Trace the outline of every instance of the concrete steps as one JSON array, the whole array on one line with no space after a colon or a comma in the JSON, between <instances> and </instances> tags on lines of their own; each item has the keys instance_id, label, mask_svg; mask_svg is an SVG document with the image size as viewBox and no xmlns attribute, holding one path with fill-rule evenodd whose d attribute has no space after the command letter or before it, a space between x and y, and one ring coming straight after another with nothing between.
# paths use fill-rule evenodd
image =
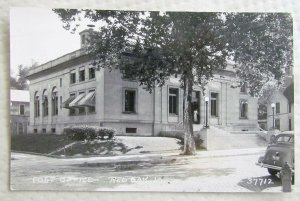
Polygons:
<instances>
[{"instance_id":1,"label":"concrete steps","mask_svg":"<svg viewBox=\"0 0 300 201\"><path fill-rule=\"evenodd\" d=\"M267 145L266 141L261 138L260 136L255 133L250 134L233 134L227 131L211 126L209 129L201 129L200 134L201 138L204 138L204 146L206 146L206 149L211 150L234 149L253 148L266 147Z\"/></svg>"}]
</instances>

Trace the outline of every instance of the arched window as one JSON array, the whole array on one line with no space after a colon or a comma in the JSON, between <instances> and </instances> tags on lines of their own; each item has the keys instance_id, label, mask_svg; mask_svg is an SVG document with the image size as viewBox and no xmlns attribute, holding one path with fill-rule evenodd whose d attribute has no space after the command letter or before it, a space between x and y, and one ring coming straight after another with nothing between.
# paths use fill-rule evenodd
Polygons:
<instances>
[{"instance_id":1,"label":"arched window","mask_svg":"<svg viewBox=\"0 0 300 201\"><path fill-rule=\"evenodd\" d=\"M58 115L58 94L57 89L55 86L52 91L52 114L53 116Z\"/></svg>"},{"instance_id":2,"label":"arched window","mask_svg":"<svg viewBox=\"0 0 300 201\"><path fill-rule=\"evenodd\" d=\"M38 92L35 92L34 99L34 115L35 117L39 117L40 115L40 102L38 94Z\"/></svg>"},{"instance_id":3,"label":"arched window","mask_svg":"<svg viewBox=\"0 0 300 201\"><path fill-rule=\"evenodd\" d=\"M43 93L42 105L43 109L42 107L43 115L44 116L48 116L49 111L48 108L48 103L49 105L48 101L48 97L47 92L45 89Z\"/></svg>"}]
</instances>

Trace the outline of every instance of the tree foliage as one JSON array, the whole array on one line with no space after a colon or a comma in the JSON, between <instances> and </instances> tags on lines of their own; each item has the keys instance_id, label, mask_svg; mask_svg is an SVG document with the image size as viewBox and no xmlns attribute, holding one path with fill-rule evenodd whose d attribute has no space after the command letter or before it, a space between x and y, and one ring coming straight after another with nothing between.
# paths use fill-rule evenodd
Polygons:
<instances>
[{"instance_id":1,"label":"tree foliage","mask_svg":"<svg viewBox=\"0 0 300 201\"><path fill-rule=\"evenodd\" d=\"M291 15L286 13L228 13L226 16L226 21L229 37L228 36L232 60L235 62L237 75L244 81L247 82L252 95L259 95L264 85L270 81L276 80L279 85L281 84L285 76L291 74L291 69L293 65L293 24Z\"/></svg>"},{"instance_id":2,"label":"tree foliage","mask_svg":"<svg viewBox=\"0 0 300 201\"><path fill-rule=\"evenodd\" d=\"M18 73L16 77L10 77L10 84L12 89L23 90L28 90L28 79L26 78L27 74L28 76L29 68L22 65L19 65L18 68Z\"/></svg>"}]
</instances>

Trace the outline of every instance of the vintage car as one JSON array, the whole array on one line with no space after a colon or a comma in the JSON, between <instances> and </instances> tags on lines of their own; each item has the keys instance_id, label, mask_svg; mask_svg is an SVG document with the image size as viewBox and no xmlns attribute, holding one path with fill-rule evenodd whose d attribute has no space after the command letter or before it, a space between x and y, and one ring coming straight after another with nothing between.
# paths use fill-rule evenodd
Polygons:
<instances>
[{"instance_id":1,"label":"vintage car","mask_svg":"<svg viewBox=\"0 0 300 201\"><path fill-rule=\"evenodd\" d=\"M291 168L293 173L294 173L294 136L293 132L289 131L286 132L283 132L276 135L275 134L273 138L268 146L264 156L261 156L256 164L262 167L267 168L269 173L274 176L275 175L282 169L283 165L287 162L288 164Z\"/></svg>"}]
</instances>

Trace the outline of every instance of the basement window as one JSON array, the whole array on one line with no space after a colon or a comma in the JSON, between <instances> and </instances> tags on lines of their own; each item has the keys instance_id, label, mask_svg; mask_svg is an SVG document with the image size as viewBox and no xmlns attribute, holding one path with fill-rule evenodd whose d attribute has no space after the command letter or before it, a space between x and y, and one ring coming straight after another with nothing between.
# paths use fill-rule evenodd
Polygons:
<instances>
[{"instance_id":1,"label":"basement window","mask_svg":"<svg viewBox=\"0 0 300 201\"><path fill-rule=\"evenodd\" d=\"M126 128L126 133L137 133L137 128Z\"/></svg>"},{"instance_id":2,"label":"basement window","mask_svg":"<svg viewBox=\"0 0 300 201\"><path fill-rule=\"evenodd\" d=\"M54 128L52 128L51 131L52 133L56 133L56 129Z\"/></svg>"}]
</instances>

